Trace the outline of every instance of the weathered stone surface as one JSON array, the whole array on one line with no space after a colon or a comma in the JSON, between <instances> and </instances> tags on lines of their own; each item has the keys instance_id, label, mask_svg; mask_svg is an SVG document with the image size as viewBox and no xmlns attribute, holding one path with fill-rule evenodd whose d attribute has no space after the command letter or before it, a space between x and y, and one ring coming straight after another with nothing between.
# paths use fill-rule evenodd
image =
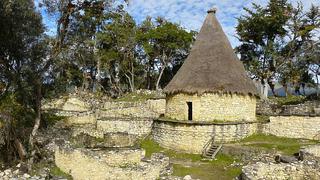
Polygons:
<instances>
[{"instance_id":1,"label":"weathered stone surface","mask_svg":"<svg viewBox=\"0 0 320 180\"><path fill-rule=\"evenodd\" d=\"M149 118L115 118L110 117L106 118L98 119L97 124L97 130L98 130L104 133L126 133L138 136L145 136L151 133L152 126L153 122L153 120Z\"/></svg>"},{"instance_id":2,"label":"weathered stone surface","mask_svg":"<svg viewBox=\"0 0 320 180\"><path fill-rule=\"evenodd\" d=\"M160 174L163 169L169 165L169 159L161 154L154 154L151 158L151 162L141 162L137 164L132 164L131 165L132 161L127 161L124 159L116 162L121 162L124 164L115 166L110 165L110 160L93 151L88 152L88 151L81 149L75 149L61 148L61 147L56 150L55 157L55 162L58 167L63 171L70 174L75 179L81 180L84 179L88 179L89 176L91 180L110 179L155 179L159 178ZM117 158L121 157L121 152L119 150ZM142 155L138 153L135 155L139 157ZM123 157L128 157L128 155L124 155Z\"/></svg>"},{"instance_id":3,"label":"weathered stone surface","mask_svg":"<svg viewBox=\"0 0 320 180\"><path fill-rule=\"evenodd\" d=\"M317 162L320 163L320 144L316 144L318 145L313 145L302 147L300 150L300 155L303 160L315 161L319 161Z\"/></svg>"},{"instance_id":4,"label":"weathered stone surface","mask_svg":"<svg viewBox=\"0 0 320 180\"><path fill-rule=\"evenodd\" d=\"M102 117L117 117L119 118L123 117L150 118L155 118L159 117L160 114L164 114L165 110L166 103L165 99L149 99L149 100L141 102L116 102L108 101L110 102L105 102L104 107L99 112L99 116Z\"/></svg>"},{"instance_id":5,"label":"weathered stone surface","mask_svg":"<svg viewBox=\"0 0 320 180\"><path fill-rule=\"evenodd\" d=\"M206 93L200 96L196 95L179 94L175 95L171 95L167 97L167 103L165 116L172 119L181 120L188 120L188 109L187 102L192 102L193 104L192 116L194 121L255 121L256 105L256 97L238 95L234 94L233 95L225 94Z\"/></svg>"},{"instance_id":6,"label":"weathered stone surface","mask_svg":"<svg viewBox=\"0 0 320 180\"><path fill-rule=\"evenodd\" d=\"M293 163L297 161L298 161L297 157L292 156L280 155L276 155L275 157L275 161L278 163Z\"/></svg>"},{"instance_id":7,"label":"weathered stone surface","mask_svg":"<svg viewBox=\"0 0 320 180\"><path fill-rule=\"evenodd\" d=\"M81 112L90 110L90 105L79 98L71 96L72 97L65 97L51 101L51 102L44 103L43 108L44 110L57 109L65 111L72 111Z\"/></svg>"},{"instance_id":8,"label":"weathered stone surface","mask_svg":"<svg viewBox=\"0 0 320 180\"><path fill-rule=\"evenodd\" d=\"M84 114L86 115L80 115L67 117L65 121L67 125L74 125L91 124L96 124L97 119L94 114L88 114L90 115Z\"/></svg>"},{"instance_id":9,"label":"weathered stone surface","mask_svg":"<svg viewBox=\"0 0 320 180\"><path fill-rule=\"evenodd\" d=\"M279 164L269 163L265 163L257 162L257 163L249 165L243 167L242 172L242 179L247 180L265 179L282 180L292 179L293 180L298 180L311 179L315 180L320 178L320 170L319 165L315 164L311 162L301 162L286 164L281 163Z\"/></svg>"},{"instance_id":10,"label":"weathered stone surface","mask_svg":"<svg viewBox=\"0 0 320 180\"><path fill-rule=\"evenodd\" d=\"M216 125L212 124L211 125L199 124L189 124L177 123L161 121L158 120L154 122L152 133L153 139L162 146L171 149L190 153L201 154L206 143L214 136L214 141L218 143L223 142L227 142L236 141L248 136L256 132L257 128L257 123L245 123L225 124L227 125L220 124Z\"/></svg>"},{"instance_id":11,"label":"weathered stone surface","mask_svg":"<svg viewBox=\"0 0 320 180\"><path fill-rule=\"evenodd\" d=\"M288 115L303 116L316 115L314 116L320 115L319 106L319 102L315 101L308 101L300 104L292 105L278 105L277 102L270 100L259 100L257 104L257 111L256 109L257 114L273 116L284 115Z\"/></svg>"},{"instance_id":12,"label":"weathered stone surface","mask_svg":"<svg viewBox=\"0 0 320 180\"><path fill-rule=\"evenodd\" d=\"M94 134L78 133L77 135L73 134L73 144L78 147L80 146L82 147L93 148L114 147L132 147L136 145L136 141L138 140L137 136L129 134L123 133L110 133L102 134L102 136Z\"/></svg>"},{"instance_id":13,"label":"weathered stone surface","mask_svg":"<svg viewBox=\"0 0 320 180\"><path fill-rule=\"evenodd\" d=\"M262 132L266 134L270 134L283 137L294 138L300 138L307 139L320 140L320 116L316 117L302 116L273 116L275 117L270 117L270 123L266 123L262 129Z\"/></svg>"}]
</instances>

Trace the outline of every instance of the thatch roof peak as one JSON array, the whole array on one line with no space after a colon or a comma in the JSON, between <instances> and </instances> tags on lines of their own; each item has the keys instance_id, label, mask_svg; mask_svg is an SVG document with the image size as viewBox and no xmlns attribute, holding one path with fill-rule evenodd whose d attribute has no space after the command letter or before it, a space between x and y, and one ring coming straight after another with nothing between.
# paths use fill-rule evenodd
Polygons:
<instances>
[{"instance_id":1,"label":"thatch roof peak","mask_svg":"<svg viewBox=\"0 0 320 180\"><path fill-rule=\"evenodd\" d=\"M213 92L232 93L257 95L257 91L251 79L248 78L242 63L235 54L227 37L224 32L215 15L216 9L209 10L206 18L193 46L189 55L180 69L164 90L167 94L180 93L178 92L193 94L201 94L207 92Z\"/></svg>"},{"instance_id":2,"label":"thatch roof peak","mask_svg":"<svg viewBox=\"0 0 320 180\"><path fill-rule=\"evenodd\" d=\"M207 11L208 14L213 13L214 15L217 11L217 8L215 7L212 8Z\"/></svg>"}]
</instances>

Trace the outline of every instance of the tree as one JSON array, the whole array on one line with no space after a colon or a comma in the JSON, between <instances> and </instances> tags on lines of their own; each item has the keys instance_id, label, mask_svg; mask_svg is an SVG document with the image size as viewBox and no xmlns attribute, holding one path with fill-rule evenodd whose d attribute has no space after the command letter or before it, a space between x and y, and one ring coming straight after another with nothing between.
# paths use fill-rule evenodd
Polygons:
<instances>
[{"instance_id":1,"label":"tree","mask_svg":"<svg viewBox=\"0 0 320 180\"><path fill-rule=\"evenodd\" d=\"M135 22L131 16L120 7L116 12L112 12L108 14L108 21L106 25L102 27L101 33L98 34L99 40L100 54L103 65L107 67L111 76L110 80L113 85L117 91L121 92L120 83L121 75L125 77L129 84L131 92L135 90L135 77L136 71L135 69L138 64L135 51L137 45L136 42L136 26Z\"/></svg>"},{"instance_id":2,"label":"tree","mask_svg":"<svg viewBox=\"0 0 320 180\"><path fill-rule=\"evenodd\" d=\"M0 98L4 98L11 94L15 97L16 101L25 109L29 109L30 106L35 114L34 125L29 137L29 149L31 160L32 160L34 153L34 145L33 138L36 134L38 128L40 124L41 114L41 100L42 96L41 92L42 80L47 67L46 53L48 48L44 34L43 36L44 29L42 22L41 15L36 10L32 0L21 0L13 1L5 0L0 2L0 24L5 28L1 28L0 33L0 66L4 68L0 73L2 78L1 80L7 85L5 94L4 92ZM18 151L22 153L22 148L20 145ZM17 121L24 120L22 118ZM22 158L21 153L20 156Z\"/></svg>"},{"instance_id":3,"label":"tree","mask_svg":"<svg viewBox=\"0 0 320 180\"><path fill-rule=\"evenodd\" d=\"M274 92L272 80L280 80L285 88L288 83L296 83L301 75L305 73L306 68L300 68L305 66L301 57L303 56L304 52L302 48L304 44L310 42L312 32L318 27L311 23L316 20L314 16L310 19L304 12L301 3L296 7L293 6L285 0L270 0L266 8L253 3L253 10L245 8L247 15L244 15L238 18L237 32L241 45L237 47L237 51L241 54L241 59L244 63L246 68L250 73L252 77L258 79L264 88L268 83L272 89L273 94ZM262 93L266 99L267 94L267 90L262 90Z\"/></svg>"},{"instance_id":4,"label":"tree","mask_svg":"<svg viewBox=\"0 0 320 180\"><path fill-rule=\"evenodd\" d=\"M156 83L156 90L160 89L159 85L164 71L170 63L172 63L176 56L188 52L194 39L194 32L188 32L181 27L177 24L169 22L162 18L157 18L156 23L153 29L151 24L151 29L145 33L141 33L141 37L139 37L142 41L142 45L146 54L147 54L149 58L155 58L153 59L149 59L154 61L157 66L159 73ZM146 25L148 22L148 18L145 23Z\"/></svg>"}]
</instances>

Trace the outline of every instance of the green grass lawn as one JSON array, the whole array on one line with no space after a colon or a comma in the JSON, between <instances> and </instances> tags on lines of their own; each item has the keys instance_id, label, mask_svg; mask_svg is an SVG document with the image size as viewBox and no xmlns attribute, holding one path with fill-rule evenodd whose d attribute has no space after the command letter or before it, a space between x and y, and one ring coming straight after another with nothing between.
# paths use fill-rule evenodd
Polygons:
<instances>
[{"instance_id":1,"label":"green grass lawn","mask_svg":"<svg viewBox=\"0 0 320 180\"><path fill-rule=\"evenodd\" d=\"M291 155L298 152L301 146L309 145L319 143L319 142L312 140L297 139L281 137L274 136L272 135L254 134L254 135L248 137L240 141L240 143L244 143L247 146L259 147L267 149L275 149L275 150L283 152L284 154Z\"/></svg>"},{"instance_id":2,"label":"green grass lawn","mask_svg":"<svg viewBox=\"0 0 320 180\"><path fill-rule=\"evenodd\" d=\"M179 153L172 150L163 148L153 141L149 139L146 139L141 142L141 147L146 150L146 157L150 157L152 153L161 152L167 155L170 159L173 164L173 175L183 177L186 175L190 175L194 178L198 178L204 180L211 180L218 179L216 180L232 179L240 175L241 171L241 167L228 167L229 165L238 160L234 157L222 154L218 154L216 160L211 161L203 160L202 159L201 155L195 154Z\"/></svg>"}]
</instances>

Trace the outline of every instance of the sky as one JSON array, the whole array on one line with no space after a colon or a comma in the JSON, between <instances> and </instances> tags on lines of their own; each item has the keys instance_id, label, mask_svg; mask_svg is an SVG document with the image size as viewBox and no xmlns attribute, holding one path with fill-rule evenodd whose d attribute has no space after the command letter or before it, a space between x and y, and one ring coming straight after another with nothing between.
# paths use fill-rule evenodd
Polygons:
<instances>
[{"instance_id":1,"label":"sky","mask_svg":"<svg viewBox=\"0 0 320 180\"><path fill-rule=\"evenodd\" d=\"M137 22L140 23L148 16L155 17L161 16L170 21L178 23L182 26L188 30L194 30L199 31L204 20L207 14L207 10L213 7L217 8L217 12L216 15L229 39L233 47L237 46L239 43L236 37L235 28L237 24L237 17L241 16L244 12L243 7L250 7L253 2L261 5L265 5L269 0L129 0L129 6L125 8ZM55 20L51 18L44 13L42 13L44 16L44 23L48 28L49 34L53 34L55 31ZM310 7L312 3L316 5L320 5L320 0L301 0L305 8L306 9ZM299 0L288 0L296 5Z\"/></svg>"}]
</instances>

